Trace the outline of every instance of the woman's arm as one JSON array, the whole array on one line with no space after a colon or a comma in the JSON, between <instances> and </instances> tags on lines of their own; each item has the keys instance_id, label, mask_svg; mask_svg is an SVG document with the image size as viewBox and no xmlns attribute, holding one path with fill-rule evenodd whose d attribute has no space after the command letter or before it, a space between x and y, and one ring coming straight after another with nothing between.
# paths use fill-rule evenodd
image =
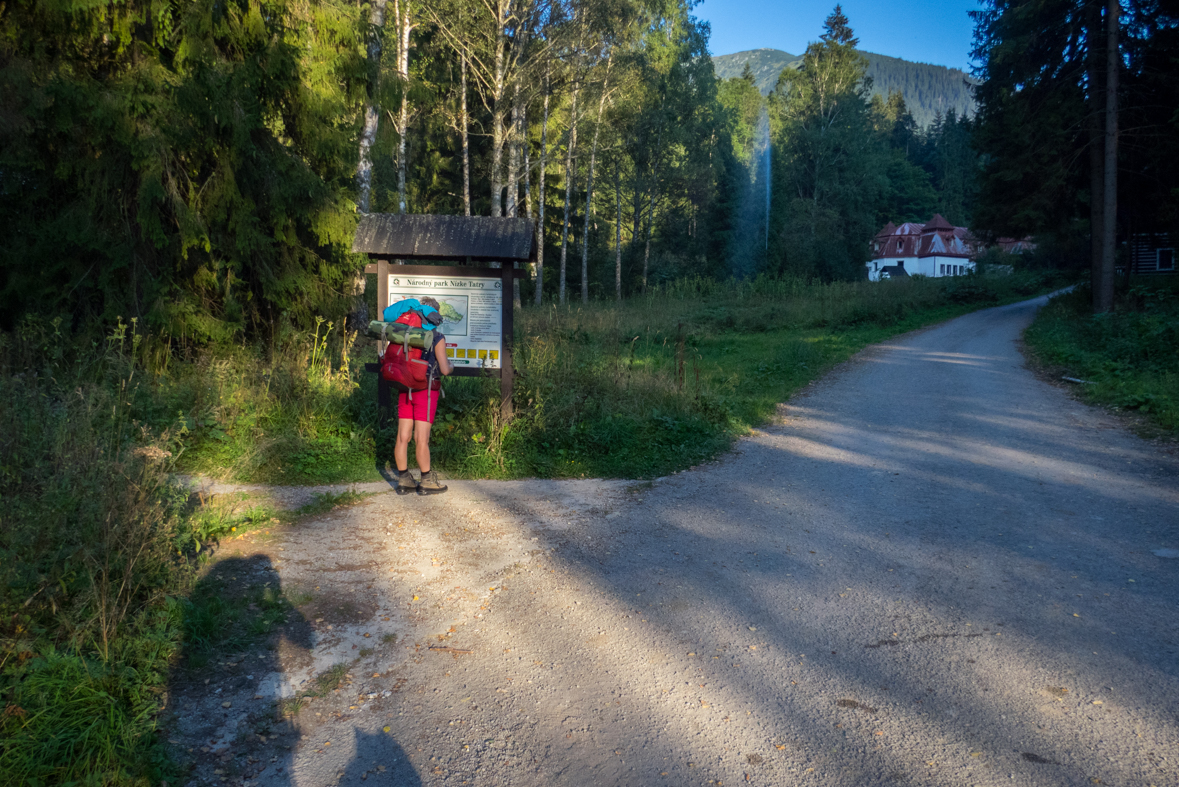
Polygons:
<instances>
[{"instance_id":1,"label":"woman's arm","mask_svg":"<svg viewBox=\"0 0 1179 787\"><path fill-rule=\"evenodd\" d=\"M434 348L434 352L438 367L442 375L449 376L452 370L446 351L445 344L445 337L439 339Z\"/></svg>"}]
</instances>

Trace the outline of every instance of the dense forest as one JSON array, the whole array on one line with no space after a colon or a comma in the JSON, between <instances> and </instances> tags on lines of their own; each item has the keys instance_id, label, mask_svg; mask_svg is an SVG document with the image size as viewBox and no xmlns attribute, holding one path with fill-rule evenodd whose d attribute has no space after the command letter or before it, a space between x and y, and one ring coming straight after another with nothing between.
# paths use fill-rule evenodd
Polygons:
<instances>
[{"instance_id":1,"label":"dense forest","mask_svg":"<svg viewBox=\"0 0 1179 787\"><path fill-rule=\"evenodd\" d=\"M1073 259L1091 259L1095 310L1111 310L1119 245L1135 233L1174 233L1179 227L1179 87L1179 4L1171 0L1053 0L1044 4L993 0L976 14L975 57L982 82L976 92L981 106L975 145L982 155L976 224L994 233L1017 235L1032 233L1054 240Z\"/></svg>"},{"instance_id":2,"label":"dense forest","mask_svg":"<svg viewBox=\"0 0 1179 787\"><path fill-rule=\"evenodd\" d=\"M900 93L919 127L926 128L933 123L938 115L945 116L951 109L960 117L972 117L977 110L972 87L978 82L959 69L910 61L868 52L861 52L867 60L866 76L869 81L869 95L886 99L892 93ZM724 79L736 77L742 74L747 63L754 74L756 85L767 95L774 87L783 68L800 68L803 58L780 50L766 48L713 57L717 77Z\"/></svg>"},{"instance_id":3,"label":"dense forest","mask_svg":"<svg viewBox=\"0 0 1179 787\"><path fill-rule=\"evenodd\" d=\"M937 209L958 223L969 220L971 171L948 175L963 163L946 157L941 140L969 132L969 122L950 113L922 132L897 96L876 102L849 86L862 149L844 170L858 169L856 194L843 185L823 195L821 209L853 219L812 224L805 256L784 250L798 248L795 195L776 202L770 250L735 258L738 232L764 233L742 215L765 212L765 199L748 200L757 169L750 161L748 135L764 105L772 109L775 193L796 195L802 124L810 110L782 94L744 104L746 79L717 80L708 52L707 28L692 16L690 4L557 2L312 4L247 0L227 5L198 0L165 4L8 4L2 11L0 210L10 231L0 255L0 311L8 328L25 310L83 321L136 318L145 330L173 341L204 343L275 332L347 309L362 261L348 251L357 211L529 216L540 226L543 256L524 291L525 300L619 297L686 274L720 278L766 271L852 278L874 226L886 220L923 219ZM857 85L866 67L858 55L847 64ZM819 248L838 247L831 260Z\"/></svg>"},{"instance_id":4,"label":"dense forest","mask_svg":"<svg viewBox=\"0 0 1179 787\"><path fill-rule=\"evenodd\" d=\"M523 288L523 301L620 298L656 283L695 275L718 278L766 273L844 279L859 277L869 238L883 222L927 219L935 211L986 236L1040 233L1078 238L1088 232L1095 108L1090 40L1100 4L1057 2L1044 7L996 0L978 15L979 116L948 109L922 124L903 94L924 89L923 72L904 70L894 80L857 49L852 25L837 5L816 42L762 94L754 71L719 80L708 52L708 28L693 16L691 2L519 0L302 4L283 0L39 4L24 0L0 7L0 214L9 233L0 254L0 313L7 329L26 311L110 323L121 316L168 341L214 343L251 335L267 336L349 310L364 261L348 251L358 211L528 216L537 223L543 256ZM1119 232L1175 221L1174 17L1165 2L1131 4L1121 40L1123 109Z\"/></svg>"}]
</instances>

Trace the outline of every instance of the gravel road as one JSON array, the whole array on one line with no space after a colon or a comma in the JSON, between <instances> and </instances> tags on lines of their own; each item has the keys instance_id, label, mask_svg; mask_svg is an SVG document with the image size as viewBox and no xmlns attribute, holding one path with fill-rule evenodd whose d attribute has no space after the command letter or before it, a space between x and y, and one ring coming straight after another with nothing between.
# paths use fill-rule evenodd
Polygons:
<instances>
[{"instance_id":1,"label":"gravel road","mask_svg":"<svg viewBox=\"0 0 1179 787\"><path fill-rule=\"evenodd\" d=\"M647 485L618 482L453 482L450 494L428 498L382 495L275 533L233 541L221 571L263 578L306 600L275 650L228 655L210 683L175 687L173 736L197 750L192 782L286 787L442 785L1179 785L1179 477L1174 449L1134 437L1108 414L1078 403L1026 370L1016 341L1043 299L969 315L868 349L784 406L781 421L744 440L718 461ZM291 723L271 725L273 700L307 688L312 678L337 662L349 665L345 686L308 704Z\"/></svg>"}]
</instances>

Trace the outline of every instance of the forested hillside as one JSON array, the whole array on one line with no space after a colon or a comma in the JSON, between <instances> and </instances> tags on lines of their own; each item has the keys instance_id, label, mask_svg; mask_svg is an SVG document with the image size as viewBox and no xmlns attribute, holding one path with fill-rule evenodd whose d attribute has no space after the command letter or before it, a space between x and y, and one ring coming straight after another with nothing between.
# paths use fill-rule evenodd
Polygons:
<instances>
[{"instance_id":1,"label":"forested hillside","mask_svg":"<svg viewBox=\"0 0 1179 787\"><path fill-rule=\"evenodd\" d=\"M972 117L977 109L971 87L976 81L959 69L908 61L898 58L864 52L867 62L866 76L872 80L871 94L886 98L892 92L900 93L919 127L927 128L939 114L944 116L952 109L960 117ZM713 57L718 78L738 77L748 62L753 72L758 87L764 94L773 89L782 70L786 68L799 68L803 58L780 50L766 48Z\"/></svg>"}]
</instances>

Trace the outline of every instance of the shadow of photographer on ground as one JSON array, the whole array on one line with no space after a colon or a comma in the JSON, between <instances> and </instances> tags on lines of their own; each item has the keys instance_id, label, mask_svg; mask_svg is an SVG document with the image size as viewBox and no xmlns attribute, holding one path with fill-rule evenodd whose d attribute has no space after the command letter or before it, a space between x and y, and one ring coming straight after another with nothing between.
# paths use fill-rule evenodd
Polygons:
<instances>
[{"instance_id":1,"label":"shadow of photographer on ground","mask_svg":"<svg viewBox=\"0 0 1179 787\"><path fill-rule=\"evenodd\" d=\"M268 555L258 554L247 557L232 557L217 561L202 575L184 605L184 639L180 661L171 682L170 714L165 721L170 741L182 748L175 759L188 764L188 780L220 781L223 776L233 780L264 779L268 785L294 785L289 775L301 726L288 703L298 691L289 681L289 667L310 659L316 635L310 623L285 596L279 575Z\"/></svg>"}]
</instances>

